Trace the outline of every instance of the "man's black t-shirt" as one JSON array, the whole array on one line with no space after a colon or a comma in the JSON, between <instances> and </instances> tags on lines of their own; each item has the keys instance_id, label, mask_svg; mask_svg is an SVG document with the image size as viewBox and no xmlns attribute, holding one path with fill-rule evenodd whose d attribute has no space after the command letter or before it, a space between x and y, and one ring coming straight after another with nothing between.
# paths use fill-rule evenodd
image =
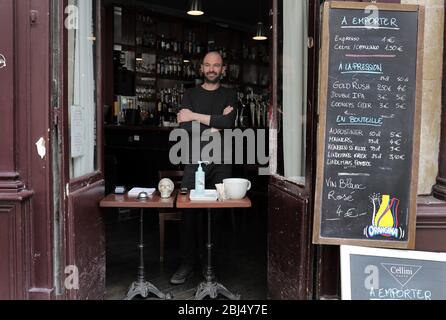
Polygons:
<instances>
[{"instance_id":1,"label":"man's black t-shirt","mask_svg":"<svg viewBox=\"0 0 446 320\"><path fill-rule=\"evenodd\" d=\"M194 88L187 90L184 95L182 103L182 109L188 109L195 113L197 113L211 116L210 126L200 125L200 135L206 130L213 128L221 130L223 129L233 129L235 125L235 120L237 113L237 98L236 93L234 90L222 87L216 90L212 91L205 90L201 85ZM225 148L232 148L231 145L224 146L224 135L221 131L218 133L214 133L214 135L220 135L222 148L223 148L221 158L220 156L218 161L222 163L233 159L225 159L224 154ZM198 137L194 137L190 136L191 148L194 141L200 145L202 150L209 142L197 141ZM180 128L186 129L189 133L192 133L192 123L182 123ZM223 115L224 110L230 106L235 109L228 115ZM190 163L195 163L192 158L192 154L190 151ZM208 140L212 143L212 137ZM200 157L201 160L209 160L207 159L203 159Z\"/></svg>"},{"instance_id":2,"label":"man's black t-shirt","mask_svg":"<svg viewBox=\"0 0 446 320\"><path fill-rule=\"evenodd\" d=\"M216 90L212 91L205 90L202 86L198 86L185 92L183 99L182 108L185 109L189 109L196 113L212 116L211 117L210 127L217 129L231 129L234 127L237 105L237 98L234 90L222 87ZM227 116L223 116L223 111L229 106L234 107L234 112Z\"/></svg>"}]
</instances>

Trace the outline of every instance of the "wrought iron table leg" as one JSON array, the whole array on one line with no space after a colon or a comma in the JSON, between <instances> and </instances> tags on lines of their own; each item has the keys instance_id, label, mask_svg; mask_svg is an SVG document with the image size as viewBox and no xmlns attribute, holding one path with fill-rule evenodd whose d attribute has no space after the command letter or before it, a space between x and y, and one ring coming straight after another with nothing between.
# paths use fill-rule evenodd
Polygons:
<instances>
[{"instance_id":1,"label":"wrought iron table leg","mask_svg":"<svg viewBox=\"0 0 446 320\"><path fill-rule=\"evenodd\" d=\"M144 298L148 297L150 293L155 294L158 298L163 299L172 299L171 293L167 294L162 293L159 289L145 279L144 253L144 224L143 209L141 209L140 216L140 242L138 246L140 255L140 263L138 269L138 276L137 281L133 282L129 289L125 300L131 300L140 294Z\"/></svg>"},{"instance_id":2,"label":"wrought iron table leg","mask_svg":"<svg viewBox=\"0 0 446 320\"><path fill-rule=\"evenodd\" d=\"M172 295L170 293L166 294L162 293L159 289L149 282L144 282L140 283L138 282L134 282L131 286L127 295L125 299L126 300L131 300L140 294L143 298L147 298L151 292L152 293L155 294L158 298L166 300L168 300L172 299Z\"/></svg>"},{"instance_id":3,"label":"wrought iron table leg","mask_svg":"<svg viewBox=\"0 0 446 320\"><path fill-rule=\"evenodd\" d=\"M235 294L231 293L228 289L221 284L217 282L214 270L212 264L212 250L213 246L212 241L212 216L211 209L208 209L208 238L206 246L207 248L207 254L208 258L205 276L205 280L198 286L197 291L195 296L195 300L203 300L207 295L212 299L216 299L218 296L220 294L231 300L240 300L241 296L239 294Z\"/></svg>"}]
</instances>

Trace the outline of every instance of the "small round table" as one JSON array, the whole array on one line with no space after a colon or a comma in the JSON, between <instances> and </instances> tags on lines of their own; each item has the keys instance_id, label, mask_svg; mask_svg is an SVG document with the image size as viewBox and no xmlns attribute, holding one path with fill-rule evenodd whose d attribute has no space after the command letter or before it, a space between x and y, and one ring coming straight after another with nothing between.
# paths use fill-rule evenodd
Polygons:
<instances>
[{"instance_id":1,"label":"small round table","mask_svg":"<svg viewBox=\"0 0 446 320\"><path fill-rule=\"evenodd\" d=\"M162 199L158 191L147 199L140 200L136 198L132 198L127 195L121 195L111 194L105 198L100 203L100 207L105 208L125 208L140 209L140 231L138 248L139 248L140 257L137 280L132 283L126 296L125 300L131 300L140 294L143 298L147 298L150 293L155 294L158 298L167 300L172 299L172 295L170 293L164 294L154 285L148 281L146 281L144 261L144 235L143 231L144 223L144 215L143 210L149 208L153 209L164 208L174 208L177 191L175 191L170 198Z\"/></svg>"},{"instance_id":2,"label":"small round table","mask_svg":"<svg viewBox=\"0 0 446 320\"><path fill-rule=\"evenodd\" d=\"M212 263L212 251L213 247L212 240L212 209L226 209L245 208L249 208L253 205L248 197L241 200L213 201L191 201L189 195L178 195L176 206L179 209L207 209L208 219L208 234L206 247L207 249L207 264L203 282L198 286L195 297L195 300L202 300L208 296L212 299L216 299L220 294L231 300L240 300L241 296L231 292L222 284L218 282L215 273Z\"/></svg>"}]
</instances>

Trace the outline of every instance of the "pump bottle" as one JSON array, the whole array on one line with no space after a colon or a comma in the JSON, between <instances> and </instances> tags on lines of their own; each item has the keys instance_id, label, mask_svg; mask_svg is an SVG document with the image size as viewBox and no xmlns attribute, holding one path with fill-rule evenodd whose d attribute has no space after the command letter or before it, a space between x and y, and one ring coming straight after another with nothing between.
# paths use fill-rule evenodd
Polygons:
<instances>
[{"instance_id":1,"label":"pump bottle","mask_svg":"<svg viewBox=\"0 0 446 320\"><path fill-rule=\"evenodd\" d=\"M196 172L195 177L195 191L197 195L204 195L205 191L205 173L202 168L202 164L207 164L210 162L206 161L198 161L198 164L199 166Z\"/></svg>"}]
</instances>

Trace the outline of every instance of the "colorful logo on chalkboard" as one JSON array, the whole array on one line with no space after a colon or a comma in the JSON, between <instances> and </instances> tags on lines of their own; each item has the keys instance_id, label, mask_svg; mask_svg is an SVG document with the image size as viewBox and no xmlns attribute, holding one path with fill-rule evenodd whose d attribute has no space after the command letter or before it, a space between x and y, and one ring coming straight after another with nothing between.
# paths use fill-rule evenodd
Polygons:
<instances>
[{"instance_id":1,"label":"colorful logo on chalkboard","mask_svg":"<svg viewBox=\"0 0 446 320\"><path fill-rule=\"evenodd\" d=\"M383 236L383 237L400 239L404 237L404 231L399 226L398 216L398 212L400 200L395 198L392 198L388 195L372 195L370 198L373 204L373 218L372 225L365 228L364 232L366 236L371 238L379 236Z\"/></svg>"}]
</instances>

